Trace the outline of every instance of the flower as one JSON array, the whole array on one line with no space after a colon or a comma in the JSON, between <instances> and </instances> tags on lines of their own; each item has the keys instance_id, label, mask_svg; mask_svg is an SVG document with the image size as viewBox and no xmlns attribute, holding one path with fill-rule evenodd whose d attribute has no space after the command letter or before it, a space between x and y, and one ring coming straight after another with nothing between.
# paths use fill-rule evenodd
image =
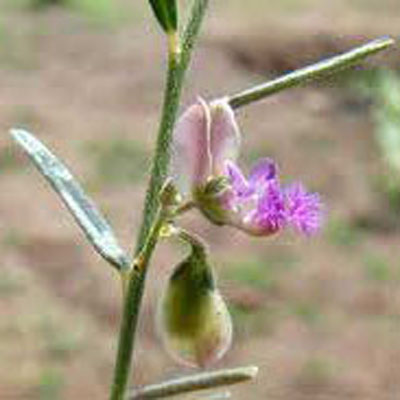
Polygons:
<instances>
[{"instance_id":1,"label":"flower","mask_svg":"<svg viewBox=\"0 0 400 400\"><path fill-rule=\"evenodd\" d=\"M295 183L285 186L280 185L277 164L273 161L266 158L258 162L252 169L247 180L236 165L231 162L226 162L226 172L230 179L230 189L225 196L227 200L225 205L236 217L233 225L251 234L263 236L275 233L290 224L297 231L306 235L310 235L317 232L321 224L321 202L318 194L307 192L302 183Z\"/></svg>"},{"instance_id":2,"label":"flower","mask_svg":"<svg viewBox=\"0 0 400 400\"><path fill-rule=\"evenodd\" d=\"M208 105L201 98L197 103L188 108L178 121L174 132L171 174L183 196L191 196L196 205L203 214L214 223L221 225L231 225L253 236L267 236L280 231L289 225L297 232L308 236L317 232L322 222L322 204L318 194L308 192L302 184L297 182L287 185L282 185L279 178L278 166L274 161L268 158L261 159L251 170L247 180L236 163L241 141L241 135L232 109L226 99L217 100Z\"/></svg>"}]
</instances>

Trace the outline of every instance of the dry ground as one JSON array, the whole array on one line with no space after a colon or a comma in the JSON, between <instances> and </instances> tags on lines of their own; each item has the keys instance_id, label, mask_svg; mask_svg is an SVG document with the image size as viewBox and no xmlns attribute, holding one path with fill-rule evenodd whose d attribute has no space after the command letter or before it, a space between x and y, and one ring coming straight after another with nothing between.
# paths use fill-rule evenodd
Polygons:
<instances>
[{"instance_id":1,"label":"dry ground","mask_svg":"<svg viewBox=\"0 0 400 400\"><path fill-rule=\"evenodd\" d=\"M136 1L116 1L124 12L110 19L98 16L93 20L73 12L56 9L40 12L27 11L9 0L0 0L0 235L2 260L0 270L0 399L105 399L112 371L119 317L119 287L115 274L95 255L47 185L11 142L6 131L12 126L28 127L67 161L108 216L125 246L130 247L138 224L151 151L157 125L163 76L162 40L144 3ZM344 83L334 80L286 92L240 111L238 117L244 133L243 165L247 167L260 155L270 155L278 161L285 178L300 178L309 186L321 192L327 209L324 233L312 240L297 239L288 234L272 239L250 239L231 230L216 228L195 215L184 220L209 240L222 289L230 303L236 326L234 347L219 366L257 364L261 369L257 382L232 389L233 399L395 400L400 393L400 218L376 187L383 168L375 143L369 104ZM213 3L185 94L186 105L199 93L208 98L232 92L382 34L397 34L400 23L400 6L397 0L356 0L350 1L278 0L233 0ZM181 374L183 370L165 355L156 336L153 318L156 298L169 272L182 253L175 245L160 245L151 271L141 324L134 379L141 384ZM398 50L376 58L374 62L398 67L400 59Z\"/></svg>"}]
</instances>

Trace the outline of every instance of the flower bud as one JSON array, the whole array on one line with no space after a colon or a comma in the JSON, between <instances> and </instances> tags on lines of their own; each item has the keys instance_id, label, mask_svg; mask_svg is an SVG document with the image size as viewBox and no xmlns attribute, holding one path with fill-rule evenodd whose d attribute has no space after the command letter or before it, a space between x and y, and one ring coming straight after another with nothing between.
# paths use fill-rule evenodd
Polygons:
<instances>
[{"instance_id":1,"label":"flower bud","mask_svg":"<svg viewBox=\"0 0 400 400\"><path fill-rule=\"evenodd\" d=\"M230 346L232 334L232 327L230 315L222 298L215 286L215 279L211 268L208 264L204 250L193 247L191 255L176 267L170 279L165 293L161 301L158 316L159 329L166 349L174 359L187 365L203 367L221 358L226 352Z\"/></svg>"},{"instance_id":2,"label":"flower bud","mask_svg":"<svg viewBox=\"0 0 400 400\"><path fill-rule=\"evenodd\" d=\"M172 180L168 178L165 182L161 189L159 199L163 207L175 207L179 205L182 199L174 184Z\"/></svg>"},{"instance_id":3,"label":"flower bud","mask_svg":"<svg viewBox=\"0 0 400 400\"><path fill-rule=\"evenodd\" d=\"M177 29L178 12L177 11L177 0L149 0L152 8L157 19L164 31L167 33L175 32Z\"/></svg>"}]
</instances>

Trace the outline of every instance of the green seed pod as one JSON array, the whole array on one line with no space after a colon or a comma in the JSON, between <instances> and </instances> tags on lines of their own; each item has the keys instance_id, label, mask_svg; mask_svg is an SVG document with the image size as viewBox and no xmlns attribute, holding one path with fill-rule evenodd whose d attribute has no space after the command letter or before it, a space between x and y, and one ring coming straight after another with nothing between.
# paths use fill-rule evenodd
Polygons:
<instances>
[{"instance_id":1,"label":"green seed pod","mask_svg":"<svg viewBox=\"0 0 400 400\"><path fill-rule=\"evenodd\" d=\"M230 346L232 335L232 324L228 310L220 294L216 288L214 275L211 268L208 264L206 255L203 248L193 247L191 255L176 267L170 279L165 293L160 304L158 316L158 325L165 347L172 357L178 361L187 365L203 367L221 358L226 352Z\"/></svg>"},{"instance_id":2,"label":"green seed pod","mask_svg":"<svg viewBox=\"0 0 400 400\"><path fill-rule=\"evenodd\" d=\"M177 30L178 19L177 2L176 0L149 0L152 8L157 19L160 24L165 32L169 33L174 32Z\"/></svg>"}]
</instances>

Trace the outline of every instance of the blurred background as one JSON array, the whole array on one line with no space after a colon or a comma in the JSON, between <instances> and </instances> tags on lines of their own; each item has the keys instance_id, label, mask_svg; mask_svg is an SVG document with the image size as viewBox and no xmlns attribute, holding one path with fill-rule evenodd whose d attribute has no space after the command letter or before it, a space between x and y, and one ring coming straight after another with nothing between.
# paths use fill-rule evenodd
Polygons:
<instances>
[{"instance_id":1,"label":"blurred background","mask_svg":"<svg viewBox=\"0 0 400 400\"><path fill-rule=\"evenodd\" d=\"M106 399L113 368L120 303L119 283L113 271L95 254L52 191L6 133L11 126L25 127L33 132L67 162L108 217L125 247L131 248L138 224L158 119L164 76L164 43L145 0L0 0L0 398L8 400L31 399ZM216 228L194 213L183 221L209 241L221 288L235 320L235 338L232 350L217 367L256 364L262 369L256 382L231 389L233 398L298 400L399 399L400 385L400 79L396 72L400 65L400 52L394 48L344 75L279 94L237 112L244 140L241 162L246 171L260 155L276 158L285 180L298 179L323 195L327 217L322 235L307 241L287 233L272 239L251 239L229 228ZM231 0L212 3L185 91L184 104L190 104L199 93L208 99L231 93L386 34L398 35L400 24L399 0ZM142 385L189 372L169 359L160 345L154 325L155 303L173 266L182 258L185 250L171 243L159 245L148 281L136 355L135 382Z\"/></svg>"}]
</instances>

